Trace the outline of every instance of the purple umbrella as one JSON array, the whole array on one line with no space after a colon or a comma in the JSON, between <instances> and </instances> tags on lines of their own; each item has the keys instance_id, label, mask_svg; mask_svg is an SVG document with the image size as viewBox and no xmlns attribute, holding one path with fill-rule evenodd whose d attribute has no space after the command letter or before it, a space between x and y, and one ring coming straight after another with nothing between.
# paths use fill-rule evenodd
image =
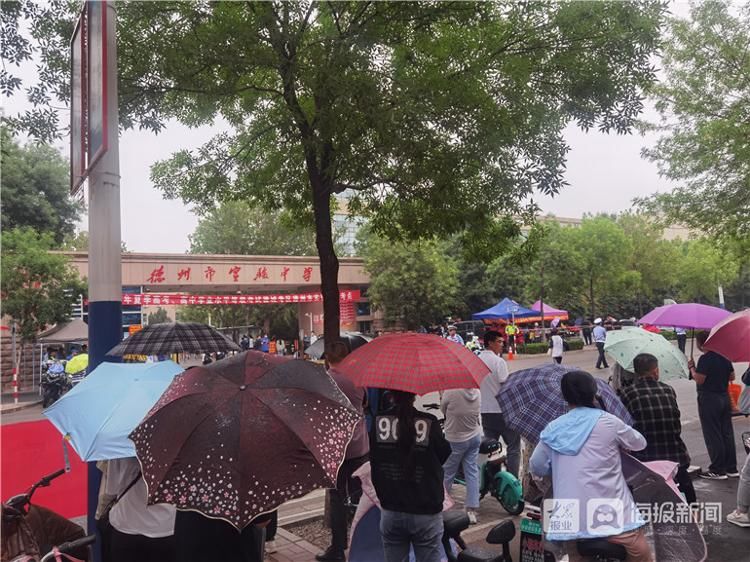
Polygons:
<instances>
[{"instance_id":1,"label":"purple umbrella","mask_svg":"<svg viewBox=\"0 0 750 562\"><path fill-rule=\"evenodd\" d=\"M716 307L694 303L682 303L658 307L641 318L637 323L642 324L650 324L658 326L666 326L695 329L704 329L709 330L726 317L732 315L729 311Z\"/></svg>"}]
</instances>

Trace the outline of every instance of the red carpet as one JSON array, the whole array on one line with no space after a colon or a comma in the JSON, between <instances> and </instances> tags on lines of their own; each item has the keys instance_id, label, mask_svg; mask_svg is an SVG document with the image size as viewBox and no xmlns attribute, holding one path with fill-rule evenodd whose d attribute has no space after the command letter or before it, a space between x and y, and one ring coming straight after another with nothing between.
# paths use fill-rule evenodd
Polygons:
<instances>
[{"instance_id":1,"label":"red carpet","mask_svg":"<svg viewBox=\"0 0 750 562\"><path fill-rule=\"evenodd\" d=\"M2 454L0 462L0 496L4 500L11 496L24 491L42 477L65 467L61 435L49 421L39 421L4 425L0 427L0 446ZM49 487L37 489L33 497L33 502L51 509L68 518L86 515L87 466L78 456L72 448L68 447L71 471L55 479Z\"/></svg>"}]
</instances>

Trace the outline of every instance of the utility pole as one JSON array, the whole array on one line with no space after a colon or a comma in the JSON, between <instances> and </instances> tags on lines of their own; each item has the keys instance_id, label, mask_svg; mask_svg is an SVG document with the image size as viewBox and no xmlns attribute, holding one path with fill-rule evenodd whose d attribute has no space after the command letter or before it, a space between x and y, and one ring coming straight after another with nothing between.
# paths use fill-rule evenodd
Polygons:
<instances>
[{"instance_id":1,"label":"utility pole","mask_svg":"<svg viewBox=\"0 0 750 562\"><path fill-rule=\"evenodd\" d=\"M106 89L102 98L106 99L105 124L103 128L108 147L89 172L89 285L89 372L104 361L106 353L122 340L122 313L121 228L120 205L119 134L117 50L116 35L117 31L115 2L110 0L101 3L98 9L106 11L106 45L105 49ZM88 482L87 521L89 534L96 529L95 517L101 475L94 462L88 462ZM97 549L96 560L101 560L101 556ZM96 3L91 1L89 8Z\"/></svg>"}]
</instances>

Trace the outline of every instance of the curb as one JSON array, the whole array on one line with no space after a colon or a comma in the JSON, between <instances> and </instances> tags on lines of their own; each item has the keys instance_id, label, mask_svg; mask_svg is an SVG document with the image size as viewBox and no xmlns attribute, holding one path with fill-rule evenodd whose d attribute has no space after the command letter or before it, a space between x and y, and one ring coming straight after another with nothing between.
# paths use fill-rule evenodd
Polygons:
<instances>
[{"instance_id":1,"label":"curb","mask_svg":"<svg viewBox=\"0 0 750 562\"><path fill-rule=\"evenodd\" d=\"M7 414L12 413L43 404L41 399L37 401L31 401L23 402L16 404L8 404L0 406L0 414Z\"/></svg>"}]
</instances>

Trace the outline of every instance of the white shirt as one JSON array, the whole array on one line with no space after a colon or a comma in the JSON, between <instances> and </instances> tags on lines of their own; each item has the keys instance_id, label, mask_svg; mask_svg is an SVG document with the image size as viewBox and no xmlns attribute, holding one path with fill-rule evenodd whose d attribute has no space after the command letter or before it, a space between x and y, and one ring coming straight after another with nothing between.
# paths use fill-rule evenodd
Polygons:
<instances>
[{"instance_id":1,"label":"white shirt","mask_svg":"<svg viewBox=\"0 0 750 562\"><path fill-rule=\"evenodd\" d=\"M551 357L562 357L563 355L564 347L563 338L558 335L553 335L551 338L552 350Z\"/></svg>"},{"instance_id":2,"label":"white shirt","mask_svg":"<svg viewBox=\"0 0 750 562\"><path fill-rule=\"evenodd\" d=\"M145 480L141 477L114 506L110 512L110 522L115 529L125 534L138 535L154 538L168 537L174 534L174 527L176 510L173 505L165 504L147 505L147 489ZM106 493L113 496L119 496L133 480L140 470L139 462L133 457L120 459L110 460L107 467Z\"/></svg>"},{"instance_id":3,"label":"white shirt","mask_svg":"<svg viewBox=\"0 0 750 562\"><path fill-rule=\"evenodd\" d=\"M481 395L481 413L501 413L501 409L496 398L502 385L509 377L506 361L489 349L485 349L479 354L479 358L482 359L490 370L490 372L483 380L480 387Z\"/></svg>"}]
</instances>

